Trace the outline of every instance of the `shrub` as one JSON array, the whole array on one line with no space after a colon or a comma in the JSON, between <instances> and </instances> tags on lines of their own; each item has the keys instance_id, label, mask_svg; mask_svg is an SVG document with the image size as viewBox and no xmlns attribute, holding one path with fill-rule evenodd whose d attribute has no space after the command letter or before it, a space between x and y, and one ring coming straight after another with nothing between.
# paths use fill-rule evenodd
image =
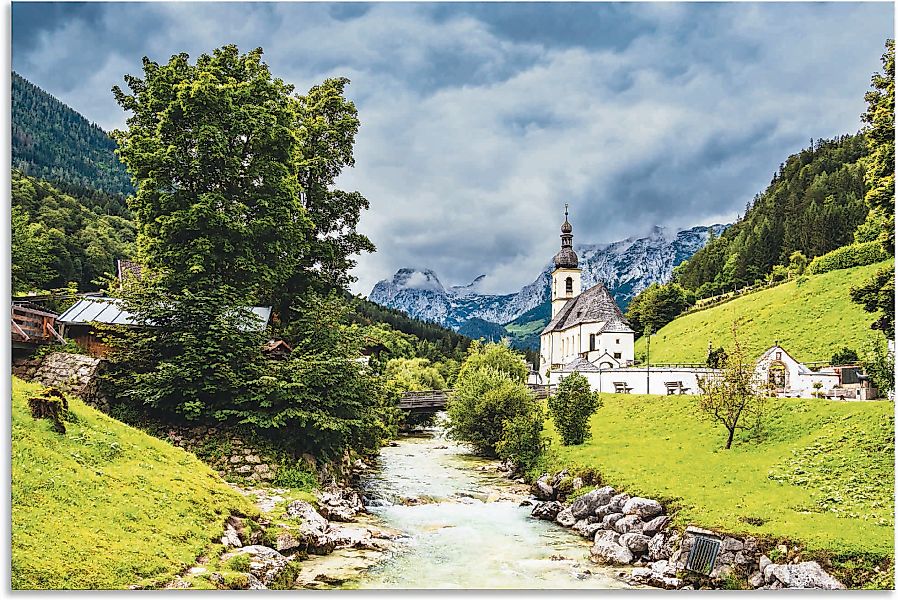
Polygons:
<instances>
[{"instance_id":1,"label":"shrub","mask_svg":"<svg viewBox=\"0 0 898 600\"><path fill-rule=\"evenodd\" d=\"M504 421L500 440L496 445L496 450L499 457L505 460L509 460L525 469L531 468L537 464L545 446L542 434L545 418L544 411L537 401L532 401L527 404L527 409L510 419Z\"/></svg>"},{"instance_id":2,"label":"shrub","mask_svg":"<svg viewBox=\"0 0 898 600\"><path fill-rule=\"evenodd\" d=\"M285 487L310 491L318 486L318 480L316 475L301 465L297 464L291 466L283 465L278 468L273 484L275 487Z\"/></svg>"},{"instance_id":3,"label":"shrub","mask_svg":"<svg viewBox=\"0 0 898 600\"><path fill-rule=\"evenodd\" d=\"M231 571L246 573L250 570L250 557L246 554L236 554L227 560L224 565L225 568Z\"/></svg>"},{"instance_id":4,"label":"shrub","mask_svg":"<svg viewBox=\"0 0 898 600\"><path fill-rule=\"evenodd\" d=\"M868 242L858 243L844 246L813 259L806 269L806 273L813 274L819 274L831 271L872 264L889 258L882 246L877 240Z\"/></svg>"},{"instance_id":5,"label":"shrub","mask_svg":"<svg viewBox=\"0 0 898 600\"><path fill-rule=\"evenodd\" d=\"M847 347L842 347L833 354L830 361L832 365L845 365L856 364L859 360L859 358L856 351Z\"/></svg>"},{"instance_id":6,"label":"shrub","mask_svg":"<svg viewBox=\"0 0 898 600\"><path fill-rule=\"evenodd\" d=\"M523 382L511 379L508 374L490 366L483 366L473 369L467 369L463 366L454 391L449 400L447 410L449 421L448 433L451 438L470 444L477 453L494 457L498 456L497 444L506 436L504 451L511 453L515 442L510 438L513 434L527 429L526 418L532 416L536 402ZM513 421L506 429L505 421ZM522 414L524 419L515 421Z\"/></svg>"},{"instance_id":7,"label":"shrub","mask_svg":"<svg viewBox=\"0 0 898 600\"><path fill-rule=\"evenodd\" d=\"M601 400L598 392L592 391L588 379L576 372L560 381L556 394L549 397L548 408L557 429L565 446L582 444L589 436L588 422L590 417L601 405Z\"/></svg>"}]
</instances>

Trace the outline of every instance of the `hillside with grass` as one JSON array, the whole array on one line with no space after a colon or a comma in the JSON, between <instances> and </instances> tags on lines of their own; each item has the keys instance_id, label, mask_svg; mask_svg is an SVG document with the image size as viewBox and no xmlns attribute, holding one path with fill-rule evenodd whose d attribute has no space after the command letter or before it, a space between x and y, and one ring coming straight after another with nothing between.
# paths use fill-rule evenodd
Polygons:
<instances>
[{"instance_id":1,"label":"hillside with grass","mask_svg":"<svg viewBox=\"0 0 898 600\"><path fill-rule=\"evenodd\" d=\"M12 589L120 589L135 585L154 588L173 578L211 548L212 540L221 536L225 519L231 514L255 514L255 507L194 456L111 418L72 398L65 423L67 432L61 435L52 430L50 420L33 420L26 399L39 391L41 386L12 378L12 540L11 585Z\"/></svg>"},{"instance_id":2,"label":"hillside with grass","mask_svg":"<svg viewBox=\"0 0 898 600\"><path fill-rule=\"evenodd\" d=\"M777 341L799 361L826 361L840 348L846 346L860 353L875 334L869 327L876 317L849 299L849 289L868 279L880 268L894 264L892 260L881 263L802 277L775 287L748 294L717 306L679 317L660 329L651 339L650 358L652 363L705 362L710 341L715 346L732 346L732 324L737 323L739 340L750 356L758 356ZM636 342L636 356L645 358L646 340L642 338Z\"/></svg>"},{"instance_id":3,"label":"hillside with grass","mask_svg":"<svg viewBox=\"0 0 898 600\"><path fill-rule=\"evenodd\" d=\"M697 416L695 398L685 396L602 395L604 406L590 419L592 437L580 446L561 447L557 434L550 425L550 469L597 469L604 483L634 494L664 499L678 510L675 518L679 525L695 524L724 531L798 542L809 555L831 561L836 574L850 587L869 585L889 588L894 584L886 572L877 577L871 565L891 564L894 536L894 405L889 402L847 402L795 399L771 399L768 421L759 437L741 433L731 450L723 450L727 430Z\"/></svg>"}]
</instances>

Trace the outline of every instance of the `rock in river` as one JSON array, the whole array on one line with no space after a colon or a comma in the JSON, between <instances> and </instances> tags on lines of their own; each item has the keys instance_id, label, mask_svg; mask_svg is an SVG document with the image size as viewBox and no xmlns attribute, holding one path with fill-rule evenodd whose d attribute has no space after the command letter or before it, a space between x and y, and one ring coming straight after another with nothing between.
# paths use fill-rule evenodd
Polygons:
<instances>
[{"instance_id":1,"label":"rock in river","mask_svg":"<svg viewBox=\"0 0 898 600\"><path fill-rule=\"evenodd\" d=\"M539 504L535 506L530 515L539 519L552 521L563 509L563 505L557 501L552 501Z\"/></svg>"}]
</instances>

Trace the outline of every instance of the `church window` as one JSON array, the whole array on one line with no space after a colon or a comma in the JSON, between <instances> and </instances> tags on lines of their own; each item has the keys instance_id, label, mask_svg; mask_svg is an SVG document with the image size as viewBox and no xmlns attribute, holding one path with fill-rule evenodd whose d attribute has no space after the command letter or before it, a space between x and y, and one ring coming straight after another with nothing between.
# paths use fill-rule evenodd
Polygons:
<instances>
[{"instance_id":1,"label":"church window","mask_svg":"<svg viewBox=\"0 0 898 600\"><path fill-rule=\"evenodd\" d=\"M616 344L620 344L620 339L618 338L616 338L615 342Z\"/></svg>"},{"instance_id":2,"label":"church window","mask_svg":"<svg viewBox=\"0 0 898 600\"><path fill-rule=\"evenodd\" d=\"M566 293L568 294L572 294L573 292L573 281L572 277L567 277L566 280Z\"/></svg>"},{"instance_id":3,"label":"church window","mask_svg":"<svg viewBox=\"0 0 898 600\"><path fill-rule=\"evenodd\" d=\"M590 351L594 351L596 348L596 338L595 334L590 334L589 340L590 350Z\"/></svg>"},{"instance_id":4,"label":"church window","mask_svg":"<svg viewBox=\"0 0 898 600\"><path fill-rule=\"evenodd\" d=\"M613 356L614 356L615 359L620 359L621 357L621 353L619 352L615 352Z\"/></svg>"}]
</instances>

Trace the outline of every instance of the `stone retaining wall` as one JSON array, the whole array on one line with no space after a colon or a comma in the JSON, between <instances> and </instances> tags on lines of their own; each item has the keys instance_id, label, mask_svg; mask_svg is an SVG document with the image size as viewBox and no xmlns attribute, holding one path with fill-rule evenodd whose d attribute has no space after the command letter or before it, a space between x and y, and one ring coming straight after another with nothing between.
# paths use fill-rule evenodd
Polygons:
<instances>
[{"instance_id":1,"label":"stone retaining wall","mask_svg":"<svg viewBox=\"0 0 898 600\"><path fill-rule=\"evenodd\" d=\"M103 359L79 354L55 352L41 358L19 357L13 359L12 374L22 379L37 382L47 386L53 386L65 392L79 397L88 404L105 412L109 410L109 402L98 390L98 376L102 371L106 363Z\"/></svg>"},{"instance_id":2,"label":"stone retaining wall","mask_svg":"<svg viewBox=\"0 0 898 600\"><path fill-rule=\"evenodd\" d=\"M200 456L205 462L224 475L242 479L251 482L270 482L275 479L279 466L274 457L234 433L215 427L201 426L191 427L167 427L162 437L174 445Z\"/></svg>"}]
</instances>

